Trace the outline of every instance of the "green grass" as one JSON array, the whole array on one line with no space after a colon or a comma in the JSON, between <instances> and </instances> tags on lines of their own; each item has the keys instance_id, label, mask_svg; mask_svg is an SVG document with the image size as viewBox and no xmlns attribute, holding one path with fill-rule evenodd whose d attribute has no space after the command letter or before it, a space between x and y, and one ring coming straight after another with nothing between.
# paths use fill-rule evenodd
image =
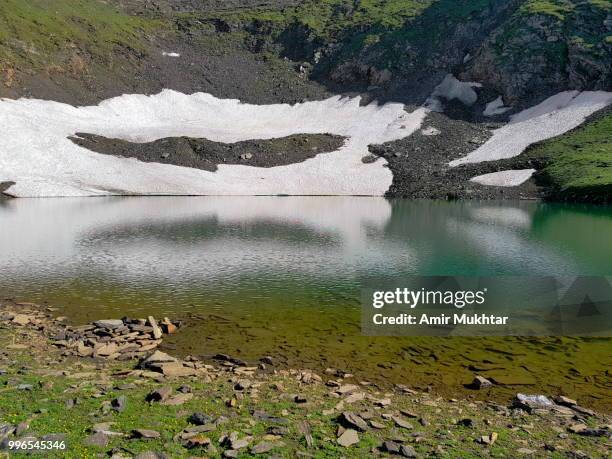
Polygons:
<instances>
[{"instance_id":1,"label":"green grass","mask_svg":"<svg viewBox=\"0 0 612 459\"><path fill-rule=\"evenodd\" d=\"M612 10L612 0L590 0L590 4L596 7L601 8L605 10Z\"/></svg>"},{"instance_id":2,"label":"green grass","mask_svg":"<svg viewBox=\"0 0 612 459\"><path fill-rule=\"evenodd\" d=\"M381 409L374 408L368 398L348 404L343 408L359 413L368 409L385 428L359 433L360 442L346 449L336 444L338 423L336 419L341 409L332 410L340 400L329 395L331 388L321 384L301 384L294 375L269 375L255 378L241 377L259 385L257 391L245 390L236 407L230 407L224 402L236 394L231 373L223 373L214 381L205 383L201 377L187 378L157 383L150 379L116 375L132 367L134 362L107 362L97 369L93 361L69 358L58 364L60 349L45 347L36 335L22 336L23 329L1 329L0 334L0 347L6 349L17 341L35 344L32 349L9 350L11 358L0 358L0 366L4 371L0 376L0 423L16 424L27 420L29 427L24 434L38 438L50 434L65 434L66 451L48 451L39 457L84 459L99 457L113 448L121 448L131 456L146 451L163 451L171 458L201 457L220 458L224 448L219 446L220 437L233 431L254 437L252 445L264 440L267 427L281 424L252 417L253 410L262 410L272 416L285 418L288 431L269 453L285 458L296 458L298 450L314 458L371 457L373 448L379 447L385 439L404 437L410 439L413 432L421 432L424 441L411 443L421 457L429 457L438 445L444 449L435 456L446 458L510 457L521 446L561 442L564 449L549 453L552 458L564 458L568 445L597 457L604 451L606 438L572 436L566 441L561 441L546 416L540 423L528 415L506 416L482 404L465 401L450 402L425 395L410 395L388 394L373 387L361 389L377 398L392 397L391 405ZM227 419L214 430L205 434L217 448L216 454L199 447L190 451L173 438L189 425L188 416L196 410L215 418L223 416ZM145 401L146 395L152 390L165 386L177 387L186 383L191 386L194 397L181 406L169 406ZM128 434L123 437L114 436L106 447L89 446L84 443L94 423L113 422L111 430ZM430 422L422 426L413 418L414 429L406 431L396 428L391 420L383 419L379 414L401 410L411 411ZM118 396L126 396L127 402L123 412L104 412L103 405ZM162 437L150 440L130 438L131 429L149 429L158 431ZM479 445L475 438L496 431L500 436L493 446ZM313 447L308 447L298 425L305 421L309 424L313 439ZM529 433L510 428L509 424L533 424ZM308 403L304 405L294 403L292 393L306 395ZM457 419L472 418L475 424L473 428L457 425ZM602 418L590 418L587 425L595 427L602 423ZM253 457L248 447L240 451L239 458ZM17 384L32 384L32 391L17 390ZM71 408L66 408L66 401L77 398L79 402ZM20 451L10 455L16 458L32 456ZM117 388L130 382L132 387Z\"/></svg>"},{"instance_id":3,"label":"green grass","mask_svg":"<svg viewBox=\"0 0 612 459\"><path fill-rule=\"evenodd\" d=\"M441 5L446 15L454 15L458 12L464 13L473 11L476 3L478 9L488 1L446 0L363 0L356 6L354 0L308 0L297 6L280 10L255 9L205 14L209 17L219 17L230 22L267 21L281 27L285 27L291 24L297 24L307 28L316 35L323 38L337 38L357 32L375 31L388 32L402 28L407 22L421 15L431 7Z\"/></svg>"},{"instance_id":4,"label":"green grass","mask_svg":"<svg viewBox=\"0 0 612 459\"><path fill-rule=\"evenodd\" d=\"M77 49L102 58L109 58L117 46L136 49L142 49L142 35L162 25L159 21L145 18L130 16L98 0L3 0L0 4L0 60L17 65L27 63L33 64L48 63L59 53L64 51L70 53Z\"/></svg>"},{"instance_id":5,"label":"green grass","mask_svg":"<svg viewBox=\"0 0 612 459\"><path fill-rule=\"evenodd\" d=\"M567 13L571 12L574 8L574 6L569 0L530 0L521 6L521 12L525 14L543 14L553 16L560 20L564 20Z\"/></svg>"},{"instance_id":6,"label":"green grass","mask_svg":"<svg viewBox=\"0 0 612 459\"><path fill-rule=\"evenodd\" d=\"M544 163L541 175L553 188L560 197L575 198L579 199L588 196L595 200L609 200L612 195L612 138L610 134L612 130L612 114L609 113L603 117L583 126L565 135L539 144L528 151L529 157L541 159Z\"/></svg>"}]
</instances>

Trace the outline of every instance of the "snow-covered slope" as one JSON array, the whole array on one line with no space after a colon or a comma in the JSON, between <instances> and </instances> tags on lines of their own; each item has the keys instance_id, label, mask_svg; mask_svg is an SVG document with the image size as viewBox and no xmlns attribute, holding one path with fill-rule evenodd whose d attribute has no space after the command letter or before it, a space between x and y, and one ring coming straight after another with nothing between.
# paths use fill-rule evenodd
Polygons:
<instances>
[{"instance_id":1,"label":"snow-covered slope","mask_svg":"<svg viewBox=\"0 0 612 459\"><path fill-rule=\"evenodd\" d=\"M383 195L391 185L392 175L382 159L366 165L361 160L368 152L368 145L401 139L419 129L427 112L424 107L407 114L402 104L359 106L360 99L334 98L289 106L285 104L261 106L243 104L237 100L221 99L202 93L187 95L168 89L156 95L125 95L104 101L97 106L77 107L51 101L25 99L0 101L0 122L3 128L0 146L0 182L11 181L16 183L7 192L17 197L77 196L119 194L219 195ZM95 153L74 144L67 138L79 131L136 142L148 142L171 136L199 137L221 142L277 138L300 133L308 134L327 133L345 136L349 139L339 151L319 155L301 163L270 168L260 168L238 165L220 165L216 172L139 161Z\"/></svg>"},{"instance_id":2,"label":"snow-covered slope","mask_svg":"<svg viewBox=\"0 0 612 459\"><path fill-rule=\"evenodd\" d=\"M477 176L472 178L471 181L483 185L494 186L511 187L518 186L529 180L536 171L535 169L522 169L520 170L508 170L491 173Z\"/></svg>"},{"instance_id":3,"label":"snow-covered slope","mask_svg":"<svg viewBox=\"0 0 612 459\"><path fill-rule=\"evenodd\" d=\"M612 103L612 92L597 91L593 92L565 91L547 99L540 104L517 114L512 117L510 123L494 131L492 137L480 147L466 156L449 163L453 167L463 164L504 159L518 156L531 144L560 135L582 124L588 116Z\"/></svg>"}]
</instances>

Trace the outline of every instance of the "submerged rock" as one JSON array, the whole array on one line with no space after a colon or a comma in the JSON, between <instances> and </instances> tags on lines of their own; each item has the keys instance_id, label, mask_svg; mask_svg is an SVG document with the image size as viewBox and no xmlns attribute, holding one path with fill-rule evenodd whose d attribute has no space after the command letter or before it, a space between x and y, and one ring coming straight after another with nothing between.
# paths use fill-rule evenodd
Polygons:
<instances>
[{"instance_id":1,"label":"submerged rock","mask_svg":"<svg viewBox=\"0 0 612 459\"><path fill-rule=\"evenodd\" d=\"M471 386L476 389L481 389L489 387L493 385L493 383L489 380L481 376L476 376L472 382Z\"/></svg>"}]
</instances>

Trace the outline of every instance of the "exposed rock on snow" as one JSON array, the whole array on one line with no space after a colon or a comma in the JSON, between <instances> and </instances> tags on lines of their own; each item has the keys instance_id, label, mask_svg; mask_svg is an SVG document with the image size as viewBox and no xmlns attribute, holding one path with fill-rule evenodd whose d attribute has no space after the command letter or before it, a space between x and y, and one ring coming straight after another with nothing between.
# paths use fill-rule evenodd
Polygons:
<instances>
[{"instance_id":1,"label":"exposed rock on snow","mask_svg":"<svg viewBox=\"0 0 612 459\"><path fill-rule=\"evenodd\" d=\"M494 131L492 137L476 150L464 157L448 163L453 167L463 164L511 158L519 155L531 144L560 135L582 124L588 116L612 103L612 92L605 92L601 91L589 92L567 91L551 97L538 105L512 116L510 123Z\"/></svg>"},{"instance_id":2,"label":"exposed rock on snow","mask_svg":"<svg viewBox=\"0 0 612 459\"><path fill-rule=\"evenodd\" d=\"M527 181L535 173L535 169L525 169L521 170L509 170L486 174L474 177L470 180L481 185L496 186L511 187L520 185Z\"/></svg>"},{"instance_id":3,"label":"exposed rock on snow","mask_svg":"<svg viewBox=\"0 0 612 459\"><path fill-rule=\"evenodd\" d=\"M269 140L253 140L234 143L220 143L201 138L175 137L160 139L153 142L141 143L134 143L122 140L90 135L85 133L78 133L78 136L70 138L74 143L91 151L118 157L134 158L144 162L168 164L205 170L213 172L217 170L218 164L242 164L257 167L273 167L298 163L321 154L338 150L344 143L344 137L322 134L297 135Z\"/></svg>"},{"instance_id":4,"label":"exposed rock on snow","mask_svg":"<svg viewBox=\"0 0 612 459\"><path fill-rule=\"evenodd\" d=\"M503 114L512 109L513 108L505 106L503 100L502 96L499 96L498 98L492 101L487 104L484 111L483 110L483 115L489 117L495 116Z\"/></svg>"},{"instance_id":5,"label":"exposed rock on snow","mask_svg":"<svg viewBox=\"0 0 612 459\"><path fill-rule=\"evenodd\" d=\"M431 110L440 112L443 111L443 106L441 98L448 100L456 99L468 106L474 105L478 98L477 92L472 88L483 86L479 83L471 82L464 82L460 81L451 74L448 74L444 79L434 90L425 103L425 107Z\"/></svg>"},{"instance_id":6,"label":"exposed rock on snow","mask_svg":"<svg viewBox=\"0 0 612 459\"><path fill-rule=\"evenodd\" d=\"M188 95L165 89L157 95L125 95L104 101L97 106L77 107L51 101L25 99L0 101L0 120L6 133L0 151L0 182L16 182L9 190L10 194L19 197L74 196L125 194L212 195L384 195L393 180L385 161L364 164L360 159L369 152L367 146L404 138L419 129L428 111L423 107L407 114L402 104L360 106L360 99L339 97L293 105L284 104L260 106L244 104L237 100L224 100L202 93ZM95 153L74 144L68 137L83 132L135 142L150 142L161 138L177 136L199 137L219 142L235 142L252 139L269 139L298 134L339 134L349 139L338 151L317 156L301 163L263 169L244 165L220 165L218 171L211 172L169 165L143 162Z\"/></svg>"}]
</instances>

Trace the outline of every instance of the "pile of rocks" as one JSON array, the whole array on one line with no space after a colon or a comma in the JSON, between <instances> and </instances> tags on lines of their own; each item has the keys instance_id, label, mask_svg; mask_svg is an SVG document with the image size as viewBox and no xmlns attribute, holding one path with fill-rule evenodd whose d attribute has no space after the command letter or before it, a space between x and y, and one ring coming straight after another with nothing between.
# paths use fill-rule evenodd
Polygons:
<instances>
[{"instance_id":1,"label":"pile of rocks","mask_svg":"<svg viewBox=\"0 0 612 459\"><path fill-rule=\"evenodd\" d=\"M0 322L8 323L12 326L33 328L45 331L51 320L51 314L35 309L37 306L31 303L16 303L20 308L20 312L16 312L11 309L6 309L0 310ZM60 317L55 321L59 323L64 319Z\"/></svg>"},{"instance_id":2,"label":"pile of rocks","mask_svg":"<svg viewBox=\"0 0 612 459\"><path fill-rule=\"evenodd\" d=\"M100 320L88 325L72 327L68 326L52 337L53 345L65 348L67 353L84 357L124 360L139 359L155 350L162 342L163 333L170 334L176 332L178 325L165 318L159 323L151 316L146 319L134 319L126 318L120 319Z\"/></svg>"}]
</instances>

